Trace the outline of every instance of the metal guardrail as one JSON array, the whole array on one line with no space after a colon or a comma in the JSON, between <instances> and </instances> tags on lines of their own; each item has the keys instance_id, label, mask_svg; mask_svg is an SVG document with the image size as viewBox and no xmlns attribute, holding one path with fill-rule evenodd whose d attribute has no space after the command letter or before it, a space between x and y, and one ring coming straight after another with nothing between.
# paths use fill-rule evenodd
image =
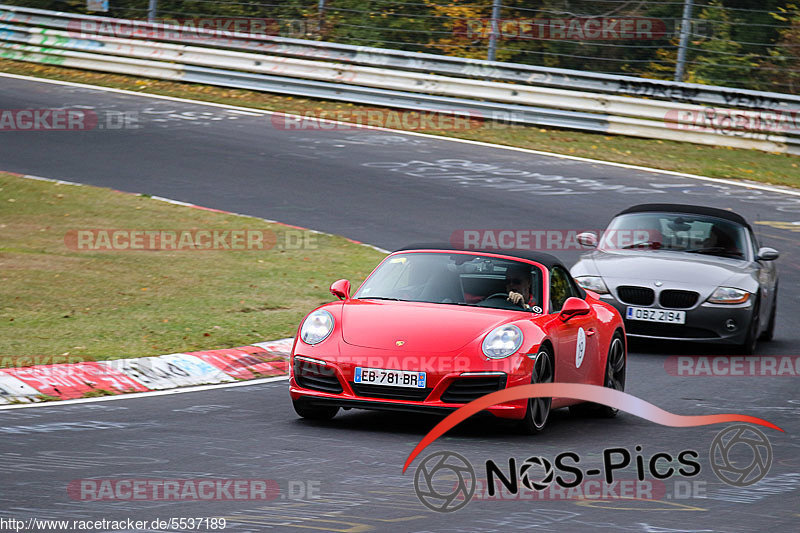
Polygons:
<instances>
[{"instance_id":1,"label":"metal guardrail","mask_svg":"<svg viewBox=\"0 0 800 533\"><path fill-rule=\"evenodd\" d=\"M128 74L172 80L270 92L324 99L343 100L355 103L385 107L395 107L435 112L450 112L510 123L526 124L604 132L608 130L608 123L602 115L564 111L526 106L508 105L461 98L452 98L369 88L353 85L292 78L138 59L120 58L78 51L58 50L54 48L3 43L0 39L0 57L54 65ZM0 38L6 30L0 24Z\"/></svg>"},{"instance_id":2,"label":"metal guardrail","mask_svg":"<svg viewBox=\"0 0 800 533\"><path fill-rule=\"evenodd\" d=\"M213 30L194 29L191 33L205 35L204 41L208 45L236 50L261 52L290 57L322 59L355 64L490 80L516 82L548 87L642 97L666 101L747 109L778 110L797 110L800 106L800 96L796 95L633 77L466 58L318 41L296 39L265 35L232 34L239 37L215 39ZM0 4L0 9L27 19L15 19L28 24L67 29L70 22L84 21L98 25L97 34L111 34L101 26L110 23L118 27L122 20L99 16L74 14ZM145 31L164 27L135 20L135 28ZM178 42L185 41L179 30L173 39L168 38L160 40ZM7 22L15 22L14 18L7 15Z\"/></svg>"},{"instance_id":3,"label":"metal guardrail","mask_svg":"<svg viewBox=\"0 0 800 533\"><path fill-rule=\"evenodd\" d=\"M179 33L165 35L161 25L0 5L0 20L13 23L0 25L0 57L119 73L356 102L364 104L437 111L457 111L508 122L585 130L800 154L800 139L791 136L800 132L791 124L778 134L763 125L775 118L773 112L707 108L693 103L676 108L672 102L557 89L518 83L514 84L419 73L424 62L403 70L363 66L366 54L372 56L372 64L387 66L387 57L404 57L407 63L421 54L373 49L359 47L235 33L233 40L217 38L213 32L192 32L211 34L200 42ZM151 40L111 38L108 34L134 24ZM311 58L330 59L330 48L355 54L347 64L307 59ZM720 127L697 127L697 119L721 120ZM777 95L784 98L779 104L789 111L793 95ZM488 63L426 55L437 60ZM247 50L259 49L261 53L232 50L244 42ZM328 54L312 54L321 46L329 47ZM725 119L740 121L725 130ZM73 38L88 32L91 38Z\"/></svg>"}]
</instances>

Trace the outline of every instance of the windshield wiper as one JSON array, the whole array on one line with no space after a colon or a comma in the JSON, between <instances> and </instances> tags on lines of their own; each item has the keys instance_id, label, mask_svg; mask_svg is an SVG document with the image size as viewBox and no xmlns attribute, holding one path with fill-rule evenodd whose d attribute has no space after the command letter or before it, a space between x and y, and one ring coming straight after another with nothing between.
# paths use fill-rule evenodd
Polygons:
<instances>
[{"instance_id":1,"label":"windshield wiper","mask_svg":"<svg viewBox=\"0 0 800 533\"><path fill-rule=\"evenodd\" d=\"M387 297L373 296L366 296L362 297L355 298L357 299L367 299L378 300L397 301L405 301L398 298Z\"/></svg>"},{"instance_id":2,"label":"windshield wiper","mask_svg":"<svg viewBox=\"0 0 800 533\"><path fill-rule=\"evenodd\" d=\"M720 252L726 249L722 247L705 247L703 248L685 249L684 252L689 253L711 253Z\"/></svg>"},{"instance_id":3,"label":"windshield wiper","mask_svg":"<svg viewBox=\"0 0 800 533\"><path fill-rule=\"evenodd\" d=\"M688 249L683 251L687 253L710 254L714 255L716 254L723 255L727 255L737 257L741 257L743 254L740 252L734 252L727 249L723 247L706 247L706 248Z\"/></svg>"},{"instance_id":4,"label":"windshield wiper","mask_svg":"<svg viewBox=\"0 0 800 533\"><path fill-rule=\"evenodd\" d=\"M635 243L634 244L623 246L622 249L644 248L659 249L661 248L662 244L661 242L649 241Z\"/></svg>"},{"instance_id":5,"label":"windshield wiper","mask_svg":"<svg viewBox=\"0 0 800 533\"><path fill-rule=\"evenodd\" d=\"M471 304L464 302L447 302L427 300L413 300L414 302L425 303L429 303L447 305L471 306L476 306L476 304Z\"/></svg>"},{"instance_id":6,"label":"windshield wiper","mask_svg":"<svg viewBox=\"0 0 800 533\"><path fill-rule=\"evenodd\" d=\"M518 309L510 309L506 307L498 307L487 305L480 305L480 303L476 303L472 304L468 303L452 302L451 305L457 305L475 307L479 307L487 309L494 309L516 311L525 311L533 313L532 307L526 308L521 307Z\"/></svg>"}]
</instances>

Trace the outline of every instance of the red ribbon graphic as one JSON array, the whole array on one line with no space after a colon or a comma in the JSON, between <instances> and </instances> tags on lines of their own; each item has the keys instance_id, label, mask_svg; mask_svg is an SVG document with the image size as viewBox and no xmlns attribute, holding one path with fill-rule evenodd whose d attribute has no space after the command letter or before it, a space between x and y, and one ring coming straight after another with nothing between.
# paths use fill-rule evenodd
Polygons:
<instances>
[{"instance_id":1,"label":"red ribbon graphic","mask_svg":"<svg viewBox=\"0 0 800 533\"><path fill-rule=\"evenodd\" d=\"M672 427L690 427L732 422L746 422L784 431L779 427L763 419L743 414L725 414L688 416L673 414L630 394L604 387L594 385L567 383L547 383L517 386L488 394L471 402L456 410L435 426L420 442L409 455L403 467L403 473L423 449L461 422L480 411L493 405L521 399L544 397L568 398L592 402L618 409L659 424Z\"/></svg>"}]
</instances>

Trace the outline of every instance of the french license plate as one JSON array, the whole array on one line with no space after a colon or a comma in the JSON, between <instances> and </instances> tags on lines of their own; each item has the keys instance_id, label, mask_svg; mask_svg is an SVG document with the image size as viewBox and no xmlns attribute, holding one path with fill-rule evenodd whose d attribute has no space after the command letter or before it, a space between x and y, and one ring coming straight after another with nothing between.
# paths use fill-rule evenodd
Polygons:
<instances>
[{"instance_id":1,"label":"french license plate","mask_svg":"<svg viewBox=\"0 0 800 533\"><path fill-rule=\"evenodd\" d=\"M635 307L627 307L626 318L630 320L636 320L662 323L685 324L685 311L678 311L658 309Z\"/></svg>"},{"instance_id":2,"label":"french license plate","mask_svg":"<svg viewBox=\"0 0 800 533\"><path fill-rule=\"evenodd\" d=\"M354 382L360 383L400 387L419 388L425 388L426 384L426 373L422 372L356 367Z\"/></svg>"}]
</instances>

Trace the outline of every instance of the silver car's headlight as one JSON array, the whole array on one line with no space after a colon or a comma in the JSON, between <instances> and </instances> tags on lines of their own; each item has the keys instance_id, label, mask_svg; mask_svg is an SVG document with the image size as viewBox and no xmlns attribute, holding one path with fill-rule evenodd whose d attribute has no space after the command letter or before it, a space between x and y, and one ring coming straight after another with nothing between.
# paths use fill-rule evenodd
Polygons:
<instances>
[{"instance_id":1,"label":"silver car's headlight","mask_svg":"<svg viewBox=\"0 0 800 533\"><path fill-rule=\"evenodd\" d=\"M599 294L608 294L609 291L604 282L601 276L581 276L574 279L579 283L579 285L585 289L587 289Z\"/></svg>"},{"instance_id":2,"label":"silver car's headlight","mask_svg":"<svg viewBox=\"0 0 800 533\"><path fill-rule=\"evenodd\" d=\"M709 303L724 304L739 304L747 302L750 297L750 293L744 290L730 287L718 287L707 300Z\"/></svg>"},{"instance_id":3,"label":"silver car's headlight","mask_svg":"<svg viewBox=\"0 0 800 533\"><path fill-rule=\"evenodd\" d=\"M301 328L300 333L301 339L306 343L312 345L320 343L328 337L332 331L334 326L334 318L328 311L321 309L313 312L305 319Z\"/></svg>"},{"instance_id":4,"label":"silver car's headlight","mask_svg":"<svg viewBox=\"0 0 800 533\"><path fill-rule=\"evenodd\" d=\"M510 356L518 350L522 344L523 340L523 335L521 330L517 326L511 325L504 325L496 328L489 333L485 338L482 344L482 350L485 356L491 359L498 359Z\"/></svg>"}]
</instances>

